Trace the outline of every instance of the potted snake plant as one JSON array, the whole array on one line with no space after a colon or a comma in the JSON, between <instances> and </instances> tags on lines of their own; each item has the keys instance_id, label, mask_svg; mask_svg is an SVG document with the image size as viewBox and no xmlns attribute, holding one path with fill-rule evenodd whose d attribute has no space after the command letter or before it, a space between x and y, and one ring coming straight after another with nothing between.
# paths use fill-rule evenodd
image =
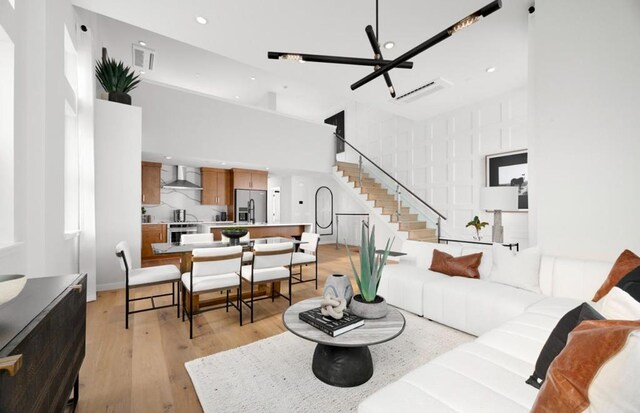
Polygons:
<instances>
[{"instance_id":1,"label":"potted snake plant","mask_svg":"<svg viewBox=\"0 0 640 413\"><path fill-rule=\"evenodd\" d=\"M385 317L388 311L386 302L383 297L377 295L378 288L390 249L394 239L388 239L384 251L380 254L376 253L375 234L375 226L371 226L371 233L369 238L363 224L362 231L360 254L360 274L357 270L347 245L347 252L358 288L360 293L353 296L348 308L352 314L359 316L363 318L373 319Z\"/></svg>"},{"instance_id":2,"label":"potted snake plant","mask_svg":"<svg viewBox=\"0 0 640 413\"><path fill-rule=\"evenodd\" d=\"M108 93L108 100L129 105L131 105L131 97L128 93L136 87L140 81L139 77L129 66L125 66L123 62L117 62L114 58L108 59L97 60L95 71L96 77L104 90Z\"/></svg>"}]
</instances>

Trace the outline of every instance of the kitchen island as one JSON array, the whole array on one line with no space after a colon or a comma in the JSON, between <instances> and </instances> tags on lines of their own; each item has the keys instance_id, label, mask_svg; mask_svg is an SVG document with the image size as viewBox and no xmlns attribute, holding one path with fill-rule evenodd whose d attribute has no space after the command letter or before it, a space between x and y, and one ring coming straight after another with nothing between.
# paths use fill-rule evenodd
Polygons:
<instances>
[{"instance_id":1,"label":"kitchen island","mask_svg":"<svg viewBox=\"0 0 640 413\"><path fill-rule=\"evenodd\" d=\"M250 234L250 238L256 238L277 237L290 238L294 236L299 236L304 232L312 232L313 227L311 223L274 223L270 224L266 223L246 224L236 223L230 224L208 223L200 223L198 232L203 233L210 232L214 234L214 239L218 240L221 239L221 233L223 229L231 226L247 228Z\"/></svg>"}]
</instances>

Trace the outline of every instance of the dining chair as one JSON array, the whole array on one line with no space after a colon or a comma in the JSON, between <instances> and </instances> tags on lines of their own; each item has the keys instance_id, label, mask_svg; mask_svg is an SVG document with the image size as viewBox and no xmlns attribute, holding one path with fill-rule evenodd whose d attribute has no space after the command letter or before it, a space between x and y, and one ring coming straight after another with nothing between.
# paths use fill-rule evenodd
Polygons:
<instances>
[{"instance_id":1,"label":"dining chair","mask_svg":"<svg viewBox=\"0 0 640 413\"><path fill-rule=\"evenodd\" d=\"M243 265L241 273L242 279L250 284L250 300L241 299L241 302L251 309L251 323L253 323L254 317L254 306L256 301L258 301L271 298L272 302L275 301L275 296L277 295L287 299L290 306L292 297L291 290L291 262L293 251L293 242L283 242L285 243L259 244L254 245L254 253L252 265ZM254 295L254 288L256 284L264 284L271 283L271 297L267 296L255 299ZM288 280L288 297L275 290L275 281Z\"/></svg>"},{"instance_id":2,"label":"dining chair","mask_svg":"<svg viewBox=\"0 0 640 413\"><path fill-rule=\"evenodd\" d=\"M183 295L182 318L184 322L185 315L188 315L190 326L189 338L193 339L193 297L194 293L199 294L220 291L226 291L226 302L222 305L210 307L205 310L199 310L198 313L223 308L228 312L230 303L240 312L240 325L242 325L242 308L240 302L242 294L242 287L240 279L240 273L242 265L242 246L233 246L229 247L207 248L196 248L192 250L191 271L182 274ZM229 301L229 291L235 287L237 294L237 299L235 303ZM185 305L187 291L189 295L189 307L188 312Z\"/></svg>"},{"instance_id":3,"label":"dining chair","mask_svg":"<svg viewBox=\"0 0 640 413\"><path fill-rule=\"evenodd\" d=\"M209 243L213 243L214 241L213 233L199 233L195 234L185 234L181 235L180 240L180 245L188 244Z\"/></svg>"},{"instance_id":4,"label":"dining chair","mask_svg":"<svg viewBox=\"0 0 640 413\"><path fill-rule=\"evenodd\" d=\"M245 251L243 254L243 263L251 263L253 259L253 253L250 251ZM239 238L239 242L241 243L245 243L250 241L250 232L247 232L247 234ZM230 238L226 237L225 235L221 233L221 242L228 243L230 242Z\"/></svg>"},{"instance_id":5,"label":"dining chair","mask_svg":"<svg viewBox=\"0 0 640 413\"><path fill-rule=\"evenodd\" d=\"M141 312L177 306L177 317L180 317L179 307L180 303L180 272L176 266L172 265L165 265L134 269L131 267L132 261L129 247L127 242L122 241L117 244L115 249L116 255L120 260L120 265L125 274L125 328L128 329L129 321L129 314L133 314ZM130 290L135 288L167 283L171 283L173 292L134 298L130 298ZM144 309L132 311L130 309L130 302L149 299L153 307ZM172 301L171 305L156 306L154 298L172 296Z\"/></svg>"},{"instance_id":6,"label":"dining chair","mask_svg":"<svg viewBox=\"0 0 640 413\"><path fill-rule=\"evenodd\" d=\"M318 254L319 234L313 233L303 232L301 238L301 243L299 247L300 252L293 252L292 265L299 265L299 273L292 273L292 278L297 281L292 284L296 284L314 281L314 279L303 280L303 265L306 266L313 263L315 267L315 288L318 289Z\"/></svg>"}]
</instances>

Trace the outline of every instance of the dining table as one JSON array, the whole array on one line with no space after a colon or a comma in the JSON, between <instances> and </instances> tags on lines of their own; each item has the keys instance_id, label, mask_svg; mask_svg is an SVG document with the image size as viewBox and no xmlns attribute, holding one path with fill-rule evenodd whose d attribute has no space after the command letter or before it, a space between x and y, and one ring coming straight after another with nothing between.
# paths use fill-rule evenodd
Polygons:
<instances>
[{"instance_id":1,"label":"dining table","mask_svg":"<svg viewBox=\"0 0 640 413\"><path fill-rule=\"evenodd\" d=\"M180 270L181 274L189 272L191 263L191 255L193 250L199 248L219 248L239 245L243 247L243 251L252 251L254 246L260 244L270 244L290 242L294 245L294 250L301 244L307 243L300 240L292 239L281 237L266 237L240 241L231 239L227 241L202 242L194 243L182 244L178 242L162 243L152 243L151 246L153 253L158 256L173 254L180 254ZM205 299L201 299L200 294L194 294L193 302L187 302L183 304L190 309L193 307L193 311L197 312L200 308L220 304L226 302L226 296L217 297ZM278 292L280 288L280 282L276 282L273 286L269 284L258 284L253 296L271 295L271 288L275 288ZM244 291L243 298L250 296L250 291ZM235 294L231 293L230 300L236 299ZM189 300L189 294L186 299Z\"/></svg>"}]
</instances>

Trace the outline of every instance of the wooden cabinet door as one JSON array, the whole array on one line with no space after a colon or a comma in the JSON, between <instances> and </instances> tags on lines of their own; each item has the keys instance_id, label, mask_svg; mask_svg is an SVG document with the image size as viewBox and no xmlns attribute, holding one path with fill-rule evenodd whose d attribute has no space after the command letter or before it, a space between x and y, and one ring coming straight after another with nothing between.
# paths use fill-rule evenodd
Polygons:
<instances>
[{"instance_id":1,"label":"wooden cabinet door","mask_svg":"<svg viewBox=\"0 0 640 413\"><path fill-rule=\"evenodd\" d=\"M217 187L218 201L217 205L227 205L232 203L232 193L230 172L226 170L222 170L217 173Z\"/></svg>"},{"instance_id":2,"label":"wooden cabinet door","mask_svg":"<svg viewBox=\"0 0 640 413\"><path fill-rule=\"evenodd\" d=\"M214 169L208 168L201 168L201 181L203 190L201 196L201 204L206 205L218 205L217 199L219 195L218 194L218 171Z\"/></svg>"},{"instance_id":3,"label":"wooden cabinet door","mask_svg":"<svg viewBox=\"0 0 640 413\"><path fill-rule=\"evenodd\" d=\"M258 190L267 190L268 188L268 177L267 173L261 172L253 172L252 174L251 172L252 182L251 189Z\"/></svg>"},{"instance_id":4,"label":"wooden cabinet door","mask_svg":"<svg viewBox=\"0 0 640 413\"><path fill-rule=\"evenodd\" d=\"M252 189L251 186L252 174L248 171L242 171L234 170L233 175L234 189Z\"/></svg>"},{"instance_id":5,"label":"wooden cabinet door","mask_svg":"<svg viewBox=\"0 0 640 413\"><path fill-rule=\"evenodd\" d=\"M161 168L161 163L142 162L141 180L142 182L142 204L149 205L156 205L160 204Z\"/></svg>"},{"instance_id":6,"label":"wooden cabinet door","mask_svg":"<svg viewBox=\"0 0 640 413\"><path fill-rule=\"evenodd\" d=\"M162 224L146 224L142 226L141 258L147 258L154 257L154 255L151 246L152 243L159 243L166 242L166 225Z\"/></svg>"}]
</instances>

